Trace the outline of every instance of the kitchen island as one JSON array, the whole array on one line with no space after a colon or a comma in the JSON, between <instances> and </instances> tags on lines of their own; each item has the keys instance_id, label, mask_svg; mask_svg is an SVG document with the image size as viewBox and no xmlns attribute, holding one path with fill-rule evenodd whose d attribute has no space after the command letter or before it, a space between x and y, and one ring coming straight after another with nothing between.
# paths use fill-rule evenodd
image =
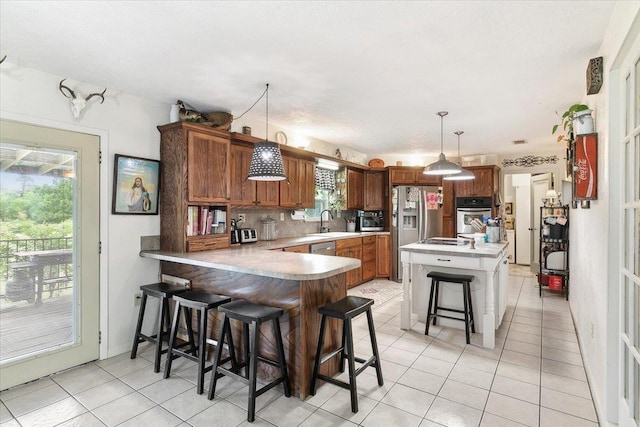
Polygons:
<instances>
[{"instance_id":1,"label":"kitchen island","mask_svg":"<svg viewBox=\"0 0 640 427\"><path fill-rule=\"evenodd\" d=\"M439 271L447 273L475 275L476 279L471 283L472 299L477 332L483 333L483 346L491 349L495 347L495 331L501 323L506 308L508 287L508 273L507 242L487 243L472 249L468 241L462 241L458 244L414 243L400 247L403 270L403 298L401 306L401 328L408 331L411 327L411 314L417 312L419 320L425 320L431 281L426 276L431 271ZM456 308L462 308L462 291L460 286L444 283L441 287L441 305ZM446 319L438 319L442 325L462 328L463 323Z\"/></svg>"},{"instance_id":2,"label":"kitchen island","mask_svg":"<svg viewBox=\"0 0 640 427\"><path fill-rule=\"evenodd\" d=\"M308 394L319 332L320 318L316 309L326 304L346 297L346 272L360 267L360 260L350 258L272 251L261 248L244 246L241 250L236 248L190 253L181 253L162 251L143 251L139 254L143 257L159 260L162 273L191 280L192 288L246 300L256 303L282 308L286 313L280 320L292 392L303 400ZM261 329L260 351L270 357L276 359L272 330L266 327ZM327 326L325 349L338 348L341 334L338 322L330 321ZM263 378L271 378L279 376L272 366L260 363L259 376ZM323 370L328 376L337 373L337 361L323 365ZM242 347L241 330L233 328L234 340L237 346ZM218 320L209 324L213 326L209 333L209 338L217 335Z\"/></svg>"}]
</instances>

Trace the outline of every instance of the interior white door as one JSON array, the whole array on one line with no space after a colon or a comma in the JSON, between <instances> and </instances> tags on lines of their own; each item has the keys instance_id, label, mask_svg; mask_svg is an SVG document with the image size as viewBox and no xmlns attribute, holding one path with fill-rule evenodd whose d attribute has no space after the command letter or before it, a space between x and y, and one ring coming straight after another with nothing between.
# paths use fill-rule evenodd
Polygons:
<instances>
[{"instance_id":1,"label":"interior white door","mask_svg":"<svg viewBox=\"0 0 640 427\"><path fill-rule=\"evenodd\" d=\"M531 229L531 174L514 174L512 177L512 183L516 190L515 209L516 251L516 263L522 265L529 265L531 261L530 255L531 253L531 237L533 232Z\"/></svg>"},{"instance_id":2,"label":"interior white door","mask_svg":"<svg viewBox=\"0 0 640 427\"><path fill-rule=\"evenodd\" d=\"M532 217L531 228L533 229L533 233L531 241L530 268L531 272L538 273L539 271L540 255L540 242L539 238L540 226L540 208L543 204L541 199L545 198L548 190L552 189L552 173L546 173L544 174L536 175L531 177L531 202L532 210L531 219Z\"/></svg>"},{"instance_id":3,"label":"interior white door","mask_svg":"<svg viewBox=\"0 0 640 427\"><path fill-rule=\"evenodd\" d=\"M28 240L15 235L7 257L3 259L8 276L2 278L3 303L12 307L0 306L1 355L0 362L0 390L96 359L99 355L99 164L100 140L98 136L3 120L0 127L0 152L2 167L2 197L13 197L22 210L17 216L31 221L34 227L41 225L44 217L58 225L40 236L31 236ZM12 182L21 186L16 190L9 187Z\"/></svg>"}]
</instances>

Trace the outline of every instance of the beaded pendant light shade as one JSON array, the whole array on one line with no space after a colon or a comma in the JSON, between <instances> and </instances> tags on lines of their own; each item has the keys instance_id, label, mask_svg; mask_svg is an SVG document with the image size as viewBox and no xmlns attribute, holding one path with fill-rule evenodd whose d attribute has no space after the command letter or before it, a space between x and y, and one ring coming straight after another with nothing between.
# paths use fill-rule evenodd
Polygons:
<instances>
[{"instance_id":1,"label":"beaded pendant light shade","mask_svg":"<svg viewBox=\"0 0 640 427\"><path fill-rule=\"evenodd\" d=\"M462 168L460 160L459 160L459 164L461 171L460 173L451 175L447 175L442 178L445 180L470 180L475 179L474 173L466 169ZM464 131L455 131L454 133L458 138L458 158L461 159L460 154L460 135L464 133Z\"/></svg>"},{"instance_id":2,"label":"beaded pendant light shade","mask_svg":"<svg viewBox=\"0 0 640 427\"><path fill-rule=\"evenodd\" d=\"M443 175L456 174L461 173L462 169L454 163L447 160L443 152L443 117L449 113L446 111L441 111L436 114L441 117L441 152L439 156L439 160L435 162L430 164L424 169L423 173L427 175Z\"/></svg>"},{"instance_id":3,"label":"beaded pendant light shade","mask_svg":"<svg viewBox=\"0 0 640 427\"><path fill-rule=\"evenodd\" d=\"M287 180L284 170L282 156L278 143L268 141L268 94L269 84L267 84L266 95L266 134L265 141L259 142L254 145L248 176L247 178L251 180L264 181L276 181Z\"/></svg>"}]
</instances>

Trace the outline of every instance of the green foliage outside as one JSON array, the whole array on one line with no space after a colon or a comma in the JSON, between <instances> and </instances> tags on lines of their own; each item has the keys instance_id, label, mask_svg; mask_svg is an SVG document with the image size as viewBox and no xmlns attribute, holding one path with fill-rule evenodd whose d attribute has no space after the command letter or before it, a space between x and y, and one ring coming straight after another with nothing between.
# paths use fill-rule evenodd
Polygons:
<instances>
[{"instance_id":1,"label":"green foliage outside","mask_svg":"<svg viewBox=\"0 0 640 427\"><path fill-rule=\"evenodd\" d=\"M11 240L58 238L72 236L73 230L73 180L67 179L60 179L53 185L44 185L17 192L11 192L1 191L0 196L0 240ZM6 267L7 257L11 257L14 248L3 244L0 248L0 277L6 277Z\"/></svg>"}]
</instances>

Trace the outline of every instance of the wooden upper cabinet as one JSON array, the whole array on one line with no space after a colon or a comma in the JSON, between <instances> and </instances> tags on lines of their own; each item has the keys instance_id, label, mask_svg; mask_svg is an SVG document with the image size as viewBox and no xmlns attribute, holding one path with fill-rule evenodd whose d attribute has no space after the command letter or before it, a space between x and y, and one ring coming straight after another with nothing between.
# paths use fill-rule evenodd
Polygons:
<instances>
[{"instance_id":1,"label":"wooden upper cabinet","mask_svg":"<svg viewBox=\"0 0 640 427\"><path fill-rule=\"evenodd\" d=\"M347 192L346 209L358 209L362 210L364 207L364 172L357 170L347 169Z\"/></svg>"},{"instance_id":2,"label":"wooden upper cabinet","mask_svg":"<svg viewBox=\"0 0 640 427\"><path fill-rule=\"evenodd\" d=\"M374 171L376 172L368 171L364 173L364 210L383 210L384 206L384 172Z\"/></svg>"},{"instance_id":3,"label":"wooden upper cabinet","mask_svg":"<svg viewBox=\"0 0 640 427\"><path fill-rule=\"evenodd\" d=\"M231 204L238 206L278 206L279 202L279 183L275 181L255 181L247 179L252 155L253 151L253 147L231 144Z\"/></svg>"},{"instance_id":4,"label":"wooden upper cabinet","mask_svg":"<svg viewBox=\"0 0 640 427\"><path fill-rule=\"evenodd\" d=\"M188 145L187 149L188 157L188 201L195 203L227 203L230 199L230 140L221 136L192 130L187 130Z\"/></svg>"},{"instance_id":5,"label":"wooden upper cabinet","mask_svg":"<svg viewBox=\"0 0 640 427\"><path fill-rule=\"evenodd\" d=\"M473 180L455 182L455 197L468 197L472 196L477 197L493 197L499 186L499 167L491 165L492 166L478 166L468 167L464 168L473 172L476 178Z\"/></svg>"},{"instance_id":6,"label":"wooden upper cabinet","mask_svg":"<svg viewBox=\"0 0 640 427\"><path fill-rule=\"evenodd\" d=\"M442 181L440 176L426 175L423 172L425 167L389 167L390 179L392 185L441 185Z\"/></svg>"},{"instance_id":7,"label":"wooden upper cabinet","mask_svg":"<svg viewBox=\"0 0 640 427\"><path fill-rule=\"evenodd\" d=\"M315 163L309 160L296 158L283 155L283 164L285 173L289 181L279 181L280 191L280 201L279 205L282 207L301 208L313 208L315 205Z\"/></svg>"},{"instance_id":8,"label":"wooden upper cabinet","mask_svg":"<svg viewBox=\"0 0 640 427\"><path fill-rule=\"evenodd\" d=\"M252 205L256 197L256 190L255 181L247 180L252 155L253 151L251 147L240 146L236 145L231 145L231 203L238 206L247 205Z\"/></svg>"}]
</instances>

